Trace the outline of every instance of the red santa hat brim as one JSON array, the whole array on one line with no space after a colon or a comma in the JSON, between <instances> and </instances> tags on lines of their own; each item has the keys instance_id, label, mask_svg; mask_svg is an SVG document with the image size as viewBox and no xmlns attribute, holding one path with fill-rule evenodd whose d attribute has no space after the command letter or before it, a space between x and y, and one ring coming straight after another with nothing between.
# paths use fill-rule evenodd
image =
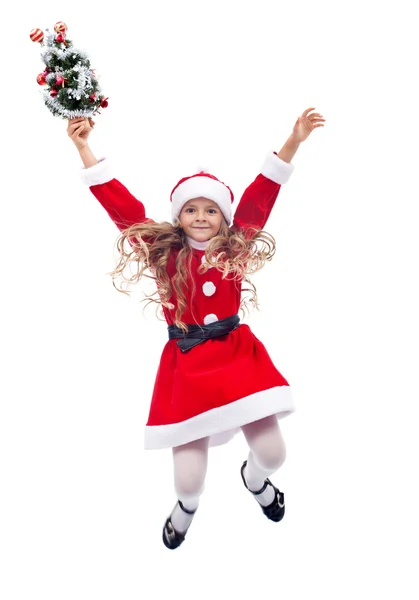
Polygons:
<instances>
[{"instance_id":1,"label":"red santa hat brim","mask_svg":"<svg viewBox=\"0 0 419 600\"><path fill-rule=\"evenodd\" d=\"M228 224L230 226L232 218L232 204L234 197L230 189L223 183L209 175L200 174L188 178L177 185L174 189L171 195L172 207L171 212L173 224L180 213L185 203L192 199L202 197L213 201L218 205Z\"/></svg>"}]
</instances>

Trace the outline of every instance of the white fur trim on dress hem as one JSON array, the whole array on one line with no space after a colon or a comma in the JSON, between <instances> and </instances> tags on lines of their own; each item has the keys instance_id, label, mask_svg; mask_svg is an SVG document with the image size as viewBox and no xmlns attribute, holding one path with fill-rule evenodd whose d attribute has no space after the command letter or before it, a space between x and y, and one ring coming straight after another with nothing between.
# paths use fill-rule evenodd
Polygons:
<instances>
[{"instance_id":1,"label":"white fur trim on dress hem","mask_svg":"<svg viewBox=\"0 0 419 600\"><path fill-rule=\"evenodd\" d=\"M278 386L251 395L218 408L207 411L197 416L178 423L166 425L145 427L144 445L145 449L158 449L175 447L203 437L213 437L210 441L211 446L223 444L230 440L241 426L274 414L279 418L284 418L295 411L290 386Z\"/></svg>"},{"instance_id":2,"label":"white fur trim on dress hem","mask_svg":"<svg viewBox=\"0 0 419 600\"><path fill-rule=\"evenodd\" d=\"M86 185L91 186L98 185L106 183L110 181L114 178L113 170L111 165L109 159L105 158L100 158L98 164L88 168L82 168L80 174L81 181Z\"/></svg>"},{"instance_id":3,"label":"white fur trim on dress hem","mask_svg":"<svg viewBox=\"0 0 419 600\"><path fill-rule=\"evenodd\" d=\"M268 154L262 166L261 170L261 174L267 178L279 184L283 184L287 183L291 175L295 168L293 164L284 161L278 157L276 153L272 152Z\"/></svg>"}]
</instances>

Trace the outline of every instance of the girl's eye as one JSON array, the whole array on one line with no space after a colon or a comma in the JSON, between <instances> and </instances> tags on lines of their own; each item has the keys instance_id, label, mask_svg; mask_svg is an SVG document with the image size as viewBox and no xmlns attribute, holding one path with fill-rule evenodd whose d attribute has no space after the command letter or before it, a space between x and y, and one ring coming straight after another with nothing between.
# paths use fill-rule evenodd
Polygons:
<instances>
[{"instance_id":1,"label":"girl's eye","mask_svg":"<svg viewBox=\"0 0 419 600\"><path fill-rule=\"evenodd\" d=\"M209 212L213 213L211 214L216 214L216 209L209 209ZM187 213L191 211L192 211L196 210L192 208L187 208L186 211Z\"/></svg>"}]
</instances>

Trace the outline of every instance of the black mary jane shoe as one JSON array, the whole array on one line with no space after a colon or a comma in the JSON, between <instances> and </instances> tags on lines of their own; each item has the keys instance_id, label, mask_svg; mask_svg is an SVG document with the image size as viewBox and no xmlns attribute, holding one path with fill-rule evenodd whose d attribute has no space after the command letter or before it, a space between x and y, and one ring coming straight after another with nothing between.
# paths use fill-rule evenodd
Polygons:
<instances>
[{"instance_id":1,"label":"black mary jane shoe","mask_svg":"<svg viewBox=\"0 0 419 600\"><path fill-rule=\"evenodd\" d=\"M262 506L258 501L258 503L266 517L271 520L275 522L280 522L284 515L285 509L284 494L277 489L271 482L269 479L266 479L263 486L260 490L256 491L249 490L244 475L244 470L247 464L246 460L241 467L241 474L243 482L246 488L255 496L260 494L265 491L266 487L269 485L273 488L275 493L275 497L272 503L267 506Z\"/></svg>"},{"instance_id":2,"label":"black mary jane shoe","mask_svg":"<svg viewBox=\"0 0 419 600\"><path fill-rule=\"evenodd\" d=\"M169 516L166 521L163 530L162 538L165 546L170 549L175 549L179 547L183 542L185 538L187 532L181 533L175 530L172 524L171 520L171 516ZM186 513L192 515L196 512L197 509L193 510L189 510L185 508L180 500L177 501L181 509Z\"/></svg>"}]
</instances>

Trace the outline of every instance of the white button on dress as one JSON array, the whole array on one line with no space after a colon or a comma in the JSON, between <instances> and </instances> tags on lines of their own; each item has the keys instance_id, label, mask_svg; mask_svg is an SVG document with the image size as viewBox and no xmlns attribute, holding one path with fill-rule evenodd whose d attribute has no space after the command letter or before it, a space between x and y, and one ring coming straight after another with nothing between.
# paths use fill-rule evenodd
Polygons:
<instances>
[{"instance_id":1,"label":"white button on dress","mask_svg":"<svg viewBox=\"0 0 419 600\"><path fill-rule=\"evenodd\" d=\"M207 262L205 256L206 255L204 255L201 260L202 265L203 264L207 264ZM211 265L207 268L210 269L214 267Z\"/></svg>"},{"instance_id":2,"label":"white button on dress","mask_svg":"<svg viewBox=\"0 0 419 600\"><path fill-rule=\"evenodd\" d=\"M211 323L215 322L219 320L216 314L208 314L204 319L204 323L205 325L209 325Z\"/></svg>"},{"instance_id":3,"label":"white button on dress","mask_svg":"<svg viewBox=\"0 0 419 600\"><path fill-rule=\"evenodd\" d=\"M206 296L211 296L215 293L216 289L216 287L213 282L207 282L203 284L203 292L205 295Z\"/></svg>"}]
</instances>

